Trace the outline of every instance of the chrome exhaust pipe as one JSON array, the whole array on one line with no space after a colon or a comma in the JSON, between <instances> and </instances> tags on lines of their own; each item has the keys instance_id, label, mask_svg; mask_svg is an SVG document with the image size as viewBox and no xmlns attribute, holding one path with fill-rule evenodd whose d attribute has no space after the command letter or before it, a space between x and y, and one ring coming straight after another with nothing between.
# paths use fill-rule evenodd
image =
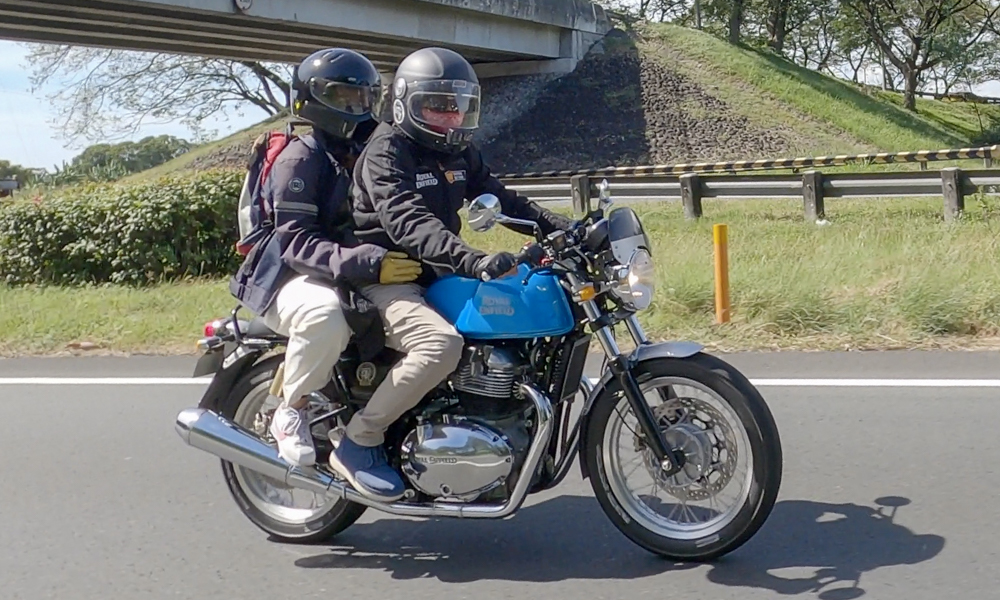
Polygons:
<instances>
[{"instance_id":1,"label":"chrome exhaust pipe","mask_svg":"<svg viewBox=\"0 0 1000 600\"><path fill-rule=\"evenodd\" d=\"M527 495L528 488L550 440L554 424L552 407L548 397L533 387L522 383L520 388L534 404L539 430L532 443L510 499L502 505L481 505L438 502L419 504L401 502L385 503L370 499L318 469L292 466L281 459L277 451L251 432L212 411L201 408L191 408L181 411L176 418L175 429L186 444L222 459L280 481L289 486L344 499L393 515L419 517L464 517L497 519L509 516L518 509Z\"/></svg>"},{"instance_id":2,"label":"chrome exhaust pipe","mask_svg":"<svg viewBox=\"0 0 1000 600\"><path fill-rule=\"evenodd\" d=\"M315 493L329 494L332 486L340 485L332 477L312 468L306 469L290 465L280 458L277 449L268 445L253 433L212 411L201 408L189 408L180 412L176 418L175 429L186 444L215 456L282 482L292 487L306 489Z\"/></svg>"}]
</instances>

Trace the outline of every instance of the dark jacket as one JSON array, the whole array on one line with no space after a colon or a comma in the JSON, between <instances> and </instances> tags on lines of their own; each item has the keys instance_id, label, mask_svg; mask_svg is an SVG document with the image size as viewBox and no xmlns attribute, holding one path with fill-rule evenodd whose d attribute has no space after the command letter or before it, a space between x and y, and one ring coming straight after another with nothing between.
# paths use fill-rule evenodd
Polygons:
<instances>
[{"instance_id":1,"label":"dark jacket","mask_svg":"<svg viewBox=\"0 0 1000 600\"><path fill-rule=\"evenodd\" d=\"M461 222L459 214L466 198L470 200L483 193L492 193L498 197L505 215L537 222L545 234L572 227L573 220L542 208L505 186L489 172L477 147L471 145L461 153L451 156L430 151L412 142L400 129L389 123L382 123L375 130L358 160L353 173L354 187L353 193L355 232L360 241L403 252L425 263L424 272L416 283L426 286L438 276L451 272L474 278L474 264L487 254L470 246L459 237ZM521 234L532 235L532 229L520 226L507 226Z\"/></svg>"},{"instance_id":2,"label":"dark jacket","mask_svg":"<svg viewBox=\"0 0 1000 600\"><path fill-rule=\"evenodd\" d=\"M328 284L339 292L348 320L356 334L381 334L381 321L374 309L355 289L361 285L378 282L381 258L387 250L370 244L361 244L351 230L350 173L334 158L332 144L321 134L307 134L291 142L277 157L262 190L267 206L272 207L274 228L251 249L230 285L231 293L249 309L260 316L268 309L282 285L295 276L305 274Z\"/></svg>"}]
</instances>

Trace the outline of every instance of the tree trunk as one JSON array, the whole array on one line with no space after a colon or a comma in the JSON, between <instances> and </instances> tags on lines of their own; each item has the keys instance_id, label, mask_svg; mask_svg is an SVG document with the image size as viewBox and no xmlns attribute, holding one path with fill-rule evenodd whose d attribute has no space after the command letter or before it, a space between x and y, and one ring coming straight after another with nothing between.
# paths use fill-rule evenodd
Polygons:
<instances>
[{"instance_id":1,"label":"tree trunk","mask_svg":"<svg viewBox=\"0 0 1000 600\"><path fill-rule=\"evenodd\" d=\"M916 93L918 74L915 69L908 67L903 74L905 83L904 92L904 108L910 111L916 112Z\"/></svg>"},{"instance_id":2,"label":"tree trunk","mask_svg":"<svg viewBox=\"0 0 1000 600\"><path fill-rule=\"evenodd\" d=\"M768 46L776 53L781 54L783 51L787 30L788 0L773 0L768 22L769 36Z\"/></svg>"},{"instance_id":3,"label":"tree trunk","mask_svg":"<svg viewBox=\"0 0 1000 600\"><path fill-rule=\"evenodd\" d=\"M743 18L744 0L732 0L732 4L729 22L729 43L736 45L739 43L741 36L741 30Z\"/></svg>"}]
</instances>

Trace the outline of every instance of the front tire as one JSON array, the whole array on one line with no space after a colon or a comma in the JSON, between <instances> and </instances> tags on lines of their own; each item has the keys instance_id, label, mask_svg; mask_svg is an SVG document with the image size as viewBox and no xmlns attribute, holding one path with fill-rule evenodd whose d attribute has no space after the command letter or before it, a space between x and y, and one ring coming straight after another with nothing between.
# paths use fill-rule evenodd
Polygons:
<instances>
[{"instance_id":1,"label":"front tire","mask_svg":"<svg viewBox=\"0 0 1000 600\"><path fill-rule=\"evenodd\" d=\"M667 384L675 393L659 404L650 403L669 444L682 447L688 460L683 471L665 479L643 440L637 421L628 431L624 430L626 418L636 418L618 383L612 381L595 402L588 420L585 456L593 490L605 514L626 537L644 549L670 559L696 562L712 560L741 547L757 532L769 516L778 495L782 474L782 451L777 427L763 398L744 376L720 359L701 353L684 359L654 358L634 366L633 373L648 402ZM703 525L682 522L700 513L688 506L688 500L708 500L711 505L732 482L738 491L734 505ZM656 493L659 503L675 499L683 505L678 520L676 507L665 515L644 504L643 496ZM645 494L631 492L624 479L637 470L650 475L653 485L644 485ZM640 456L635 467L620 460L621 444L613 439L617 433L630 442ZM733 473L737 462L748 462L747 474L741 479ZM702 401L696 394L710 398Z\"/></svg>"},{"instance_id":2,"label":"front tire","mask_svg":"<svg viewBox=\"0 0 1000 600\"><path fill-rule=\"evenodd\" d=\"M346 500L314 495L319 506L314 509L292 509L278 504L264 495L278 495L288 489L289 495L312 494L304 490L291 490L283 483L222 459L221 464L227 487L242 513L259 528L280 542L304 544L322 542L340 533L359 519L368 507ZM262 436L266 434L270 419L261 419L264 410L273 411L274 406L264 408L269 399L269 391L283 357L279 355L260 362L237 381L230 393L220 404L220 415ZM317 461L326 455L318 452Z\"/></svg>"}]
</instances>

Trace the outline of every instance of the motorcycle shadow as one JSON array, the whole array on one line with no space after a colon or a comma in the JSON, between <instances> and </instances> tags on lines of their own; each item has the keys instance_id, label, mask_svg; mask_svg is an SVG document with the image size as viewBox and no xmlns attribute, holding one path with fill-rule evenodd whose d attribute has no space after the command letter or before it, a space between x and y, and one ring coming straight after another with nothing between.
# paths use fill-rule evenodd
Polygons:
<instances>
[{"instance_id":1,"label":"motorcycle shadow","mask_svg":"<svg viewBox=\"0 0 1000 600\"><path fill-rule=\"evenodd\" d=\"M847 503L835 504L792 499L777 503L771 517L758 536L741 549L713 564L707 574L708 581L721 585L766 589L782 595L816 594L818 600L852 600L867 594L860 584L863 574L884 567L915 564L932 559L942 551L946 539L936 534L918 534L894 522L896 510L909 504L911 500L901 497L883 497L875 500L876 507ZM774 573L781 569L794 570L798 573Z\"/></svg>"},{"instance_id":2,"label":"motorcycle shadow","mask_svg":"<svg viewBox=\"0 0 1000 600\"><path fill-rule=\"evenodd\" d=\"M357 523L338 536L329 553L299 559L294 563L301 568L372 569L387 571L395 579L435 578L448 583L499 580L550 582L579 579L606 580L636 579L680 570L705 569L708 580L721 585L769 589L785 596L820 592L819 600L850 600L866 593L858 586L861 574L881 567L922 562L936 556L944 546L944 538L932 534L918 535L899 525L881 510L853 504L830 504L799 500L779 501L765 526L742 548L710 565L665 561L632 544L613 527L592 497L561 496L523 507L512 519L503 522L443 519L424 521L379 516L376 521ZM815 572L805 578L784 578L769 571L792 567L806 568ZM899 506L909 503L907 499L889 498L884 501ZM852 582L851 588L826 589L839 582Z\"/></svg>"}]
</instances>

